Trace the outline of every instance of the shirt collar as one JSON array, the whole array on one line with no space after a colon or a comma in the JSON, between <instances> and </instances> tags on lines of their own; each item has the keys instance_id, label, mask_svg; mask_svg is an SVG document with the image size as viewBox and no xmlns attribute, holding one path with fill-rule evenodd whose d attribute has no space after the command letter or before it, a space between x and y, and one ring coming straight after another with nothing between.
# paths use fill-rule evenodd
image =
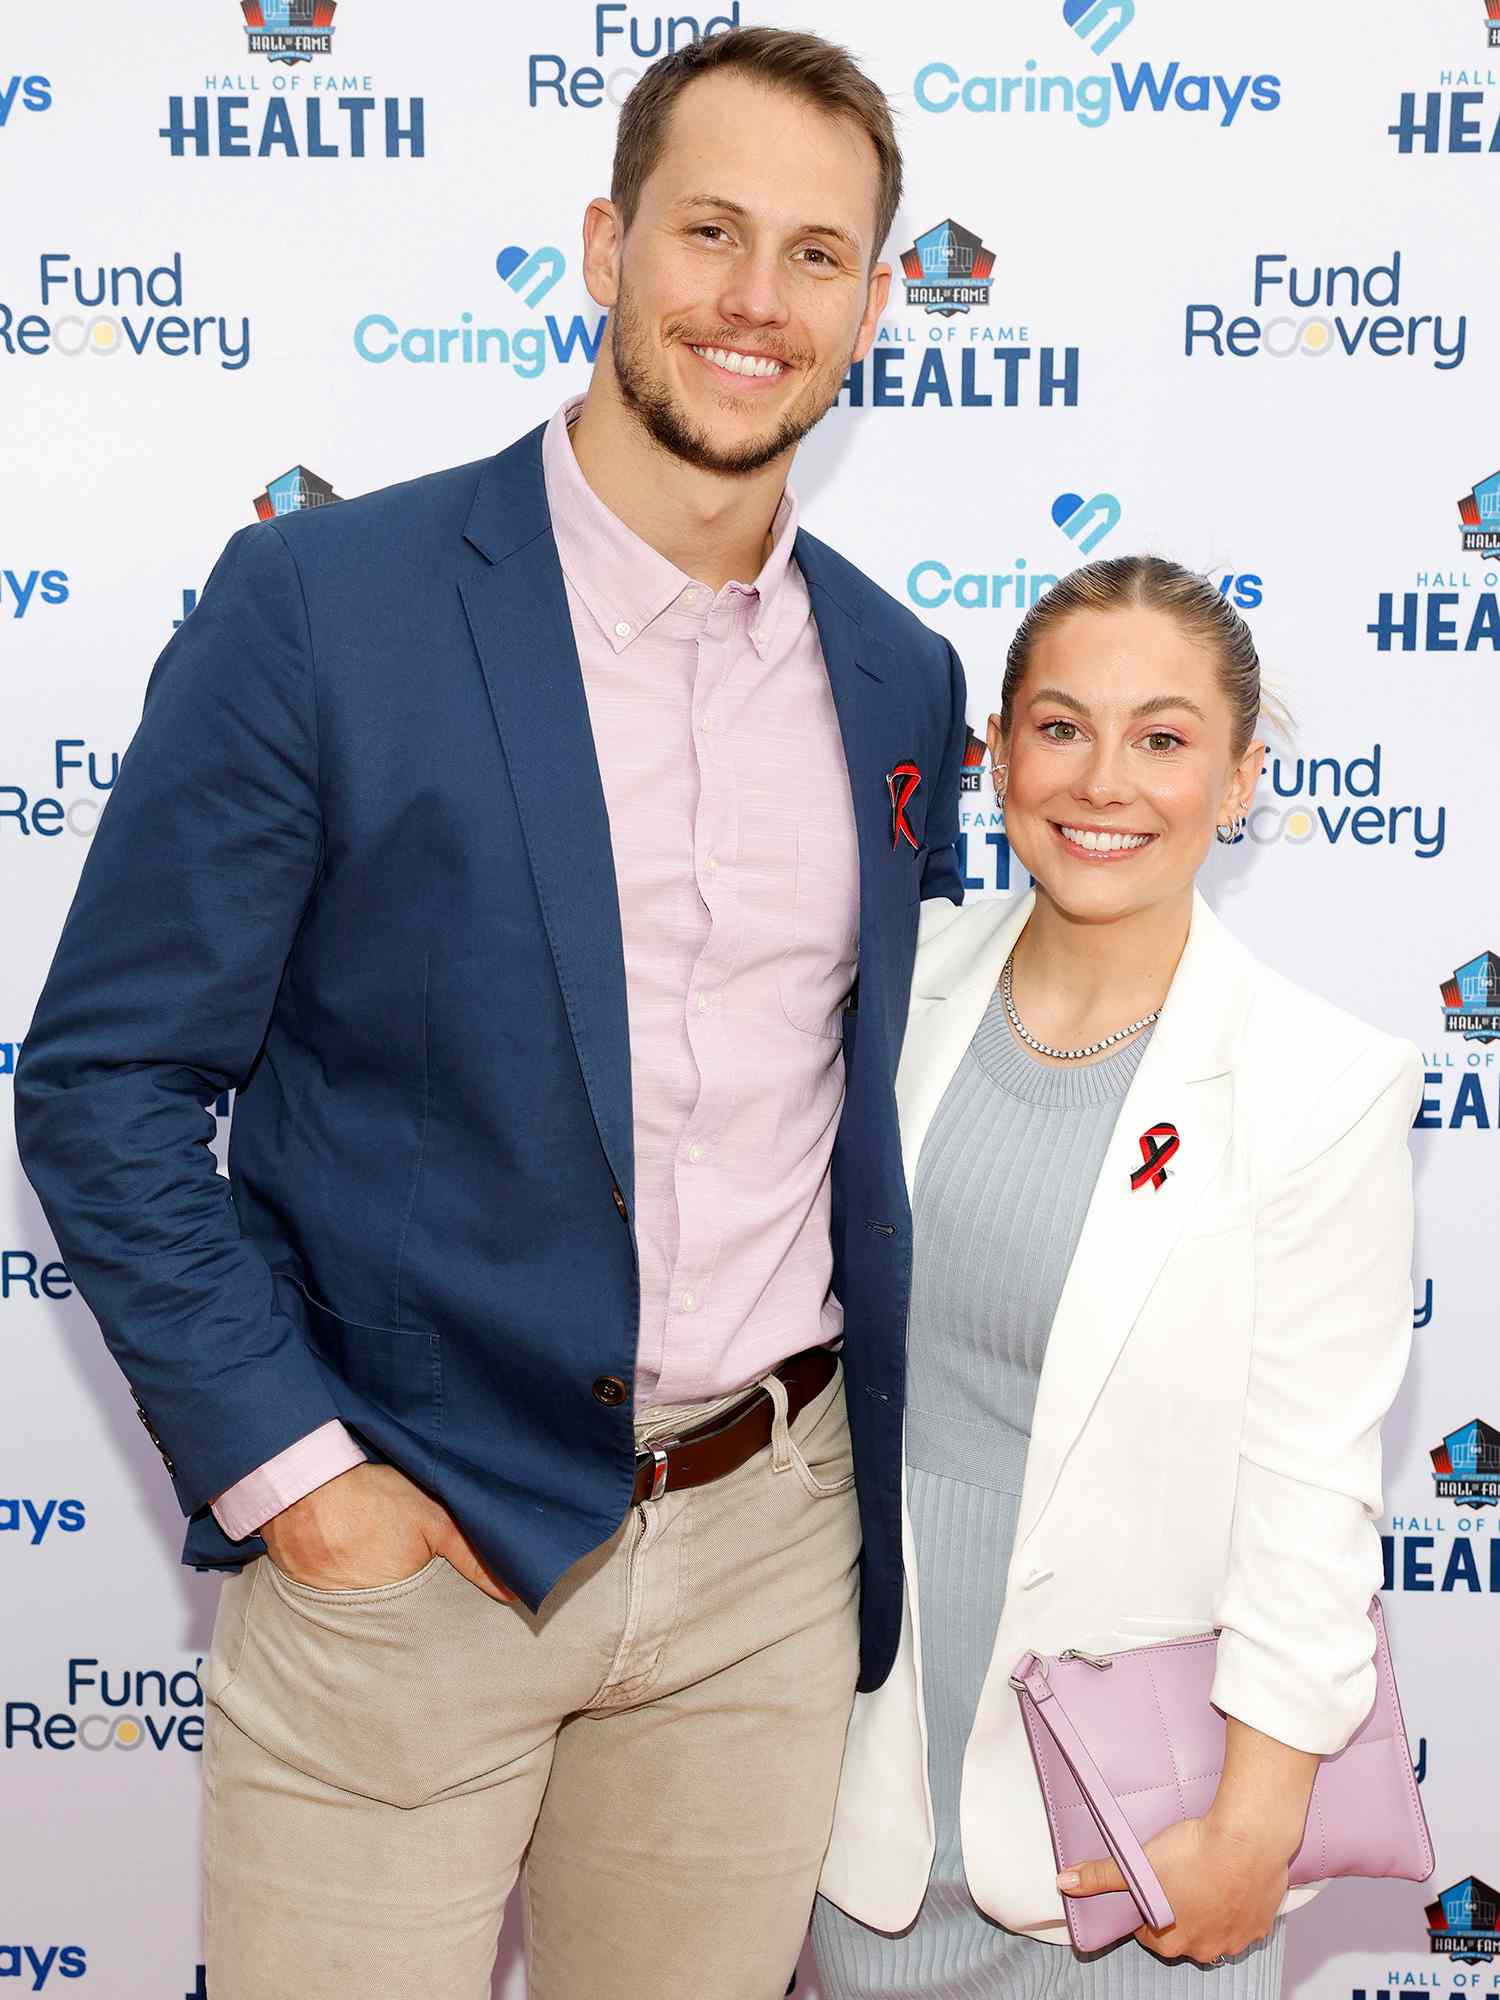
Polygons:
<instances>
[{"instance_id":1,"label":"shirt collar","mask_svg":"<svg viewBox=\"0 0 1500 2000\"><path fill-rule=\"evenodd\" d=\"M589 485L572 450L569 431L584 402L581 396L565 403L547 424L542 447L544 482L560 563L566 577L616 655L623 651L695 581L616 517ZM748 633L758 653L764 656L775 629L775 618L783 598L797 532L798 506L790 488L784 492L773 521L771 549L750 591L758 598Z\"/></svg>"}]
</instances>

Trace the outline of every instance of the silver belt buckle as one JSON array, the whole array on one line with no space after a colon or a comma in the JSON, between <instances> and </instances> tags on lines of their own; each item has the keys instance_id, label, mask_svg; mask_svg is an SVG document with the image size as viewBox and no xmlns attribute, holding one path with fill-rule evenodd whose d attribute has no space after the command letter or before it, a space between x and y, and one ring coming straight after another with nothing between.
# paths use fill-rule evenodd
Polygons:
<instances>
[{"instance_id":1,"label":"silver belt buckle","mask_svg":"<svg viewBox=\"0 0 1500 2000\"><path fill-rule=\"evenodd\" d=\"M668 1449L677 1443L678 1439L673 1437L647 1447L653 1462L653 1473L651 1489L648 1497L653 1501L659 1500L667 1490L668 1480Z\"/></svg>"}]
</instances>

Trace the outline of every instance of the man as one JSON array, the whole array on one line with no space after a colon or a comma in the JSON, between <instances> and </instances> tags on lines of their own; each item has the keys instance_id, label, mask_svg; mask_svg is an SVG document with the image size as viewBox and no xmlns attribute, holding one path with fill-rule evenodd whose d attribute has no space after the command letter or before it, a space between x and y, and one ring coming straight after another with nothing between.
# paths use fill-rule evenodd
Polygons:
<instances>
[{"instance_id":1,"label":"man","mask_svg":"<svg viewBox=\"0 0 1500 2000\"><path fill-rule=\"evenodd\" d=\"M654 66L622 115L611 197L586 211L585 279L612 317L587 396L493 460L240 532L157 669L29 1036L16 1090L23 1160L191 1518L185 1560L229 1576L207 1671L205 1951L213 2000L486 1995L504 1903L525 1855L533 2000L761 2000L786 1988L823 1858L852 1691L887 1674L900 1622L900 1451L909 1218L892 1095L921 897L961 897L955 855L963 680L950 648L798 526L785 480L797 445L870 345L890 280L878 256L900 194L900 162L885 101L842 51L811 37L755 28L711 38ZM229 1188L213 1169L207 1100L237 1087Z\"/></svg>"}]
</instances>

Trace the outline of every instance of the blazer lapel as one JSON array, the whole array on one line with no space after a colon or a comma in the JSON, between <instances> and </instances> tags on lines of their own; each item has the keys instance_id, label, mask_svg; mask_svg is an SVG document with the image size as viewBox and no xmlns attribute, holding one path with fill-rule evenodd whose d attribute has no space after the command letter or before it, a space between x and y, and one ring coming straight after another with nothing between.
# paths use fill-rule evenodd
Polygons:
<instances>
[{"instance_id":1,"label":"blazer lapel","mask_svg":"<svg viewBox=\"0 0 1500 2000\"><path fill-rule=\"evenodd\" d=\"M1151 1040L1118 1116L1053 1322L1039 1386L1017 1540L1018 1550L1040 1521L1072 1444L1084 1426L1151 1289L1182 1230L1218 1173L1230 1139L1233 1109L1232 1058L1248 993L1238 949L1196 894L1189 938ZM1160 1122L1175 1125L1180 1142L1163 1185L1132 1188L1131 1175L1144 1164L1140 1137Z\"/></svg>"},{"instance_id":2,"label":"blazer lapel","mask_svg":"<svg viewBox=\"0 0 1500 2000\"><path fill-rule=\"evenodd\" d=\"M996 899L957 908L944 900L923 904L908 1026L895 1086L908 1198L914 1200L916 1168L925 1136L945 1092L984 1015L1006 958L1035 906L1033 890L1013 903Z\"/></svg>"},{"instance_id":3,"label":"blazer lapel","mask_svg":"<svg viewBox=\"0 0 1500 2000\"><path fill-rule=\"evenodd\" d=\"M615 1182L633 1210L633 1137L630 1058L622 938L608 817L566 591L547 512L538 431L492 461L482 478L464 536L486 561L473 565L460 589L504 754L561 991L596 1127ZM593 866L580 872L570 858L579 850L594 857ZM566 804L558 782L561 773L569 774Z\"/></svg>"},{"instance_id":4,"label":"blazer lapel","mask_svg":"<svg viewBox=\"0 0 1500 2000\"><path fill-rule=\"evenodd\" d=\"M868 967L871 945L884 928L878 920L905 876L891 861L891 812L885 774L915 747L904 740L905 720L897 692L886 678L887 649L869 636L831 587L830 567L817 541L799 532L794 553L808 590L839 723L856 824L859 855L861 964Z\"/></svg>"}]
</instances>

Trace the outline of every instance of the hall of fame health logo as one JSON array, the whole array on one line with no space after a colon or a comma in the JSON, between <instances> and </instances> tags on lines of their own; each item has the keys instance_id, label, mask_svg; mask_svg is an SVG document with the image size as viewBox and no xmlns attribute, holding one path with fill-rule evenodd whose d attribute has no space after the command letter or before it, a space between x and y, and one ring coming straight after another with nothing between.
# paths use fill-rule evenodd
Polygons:
<instances>
[{"instance_id":1,"label":"hall of fame health logo","mask_svg":"<svg viewBox=\"0 0 1500 2000\"><path fill-rule=\"evenodd\" d=\"M1486 1881L1471 1875L1449 1888L1425 1908L1431 1953L1473 1965L1493 1960L1500 1951L1500 1936L1496 1929L1500 1908L1500 1896Z\"/></svg>"},{"instance_id":2,"label":"hall of fame health logo","mask_svg":"<svg viewBox=\"0 0 1500 2000\"><path fill-rule=\"evenodd\" d=\"M1459 967L1441 983L1445 1031L1482 1044L1500 1041L1500 954L1487 948Z\"/></svg>"},{"instance_id":3,"label":"hall of fame health logo","mask_svg":"<svg viewBox=\"0 0 1500 2000\"><path fill-rule=\"evenodd\" d=\"M918 236L913 246L902 254L901 263L909 307L921 306L930 314L951 318L977 307L988 308L990 297L989 280L995 267L995 254L984 246L980 238L950 217Z\"/></svg>"},{"instance_id":4,"label":"hall of fame health logo","mask_svg":"<svg viewBox=\"0 0 1500 2000\"><path fill-rule=\"evenodd\" d=\"M256 496L254 503L257 520L267 521L289 513L313 509L338 502L342 496L337 494L330 483L299 463L269 482L266 490Z\"/></svg>"},{"instance_id":5,"label":"hall of fame health logo","mask_svg":"<svg viewBox=\"0 0 1500 2000\"><path fill-rule=\"evenodd\" d=\"M259 159L424 158L426 151L425 100L421 97L378 96L372 76L331 68L340 0L239 0L249 62L243 74L204 74L199 94L170 95L160 135L174 158L230 157Z\"/></svg>"},{"instance_id":6,"label":"hall of fame health logo","mask_svg":"<svg viewBox=\"0 0 1500 2000\"><path fill-rule=\"evenodd\" d=\"M1492 48L1500 48L1500 0L1485 0L1485 7L1487 18L1487 26L1488 46Z\"/></svg>"},{"instance_id":7,"label":"hall of fame health logo","mask_svg":"<svg viewBox=\"0 0 1500 2000\"><path fill-rule=\"evenodd\" d=\"M1430 1452L1438 1498L1452 1500L1476 1509L1500 1504L1500 1431L1477 1417L1446 1437Z\"/></svg>"},{"instance_id":8,"label":"hall of fame health logo","mask_svg":"<svg viewBox=\"0 0 1500 2000\"><path fill-rule=\"evenodd\" d=\"M1463 551L1483 559L1492 559L1500 555L1500 470L1480 481L1458 501Z\"/></svg>"},{"instance_id":9,"label":"hall of fame health logo","mask_svg":"<svg viewBox=\"0 0 1500 2000\"><path fill-rule=\"evenodd\" d=\"M904 323L896 312L879 322L875 342L864 360L850 364L838 396L850 408L1012 408L1025 404L1043 408L1076 406L1079 395L1079 349L1075 346L1034 345L1027 323L989 311L997 256L976 233L949 215L917 236L900 260L908 310L926 315L921 321ZM968 320L977 308L985 318Z\"/></svg>"},{"instance_id":10,"label":"hall of fame health logo","mask_svg":"<svg viewBox=\"0 0 1500 2000\"><path fill-rule=\"evenodd\" d=\"M316 56L327 56L332 52L333 22L338 0L240 0L251 54L265 56L272 61L290 65L310 61Z\"/></svg>"}]
</instances>

